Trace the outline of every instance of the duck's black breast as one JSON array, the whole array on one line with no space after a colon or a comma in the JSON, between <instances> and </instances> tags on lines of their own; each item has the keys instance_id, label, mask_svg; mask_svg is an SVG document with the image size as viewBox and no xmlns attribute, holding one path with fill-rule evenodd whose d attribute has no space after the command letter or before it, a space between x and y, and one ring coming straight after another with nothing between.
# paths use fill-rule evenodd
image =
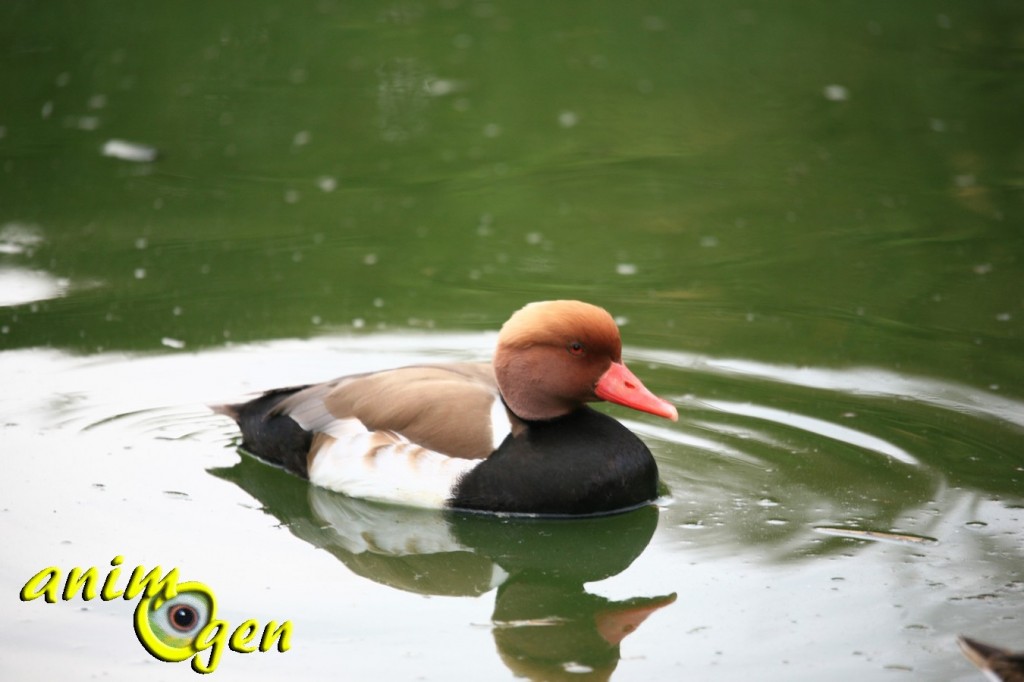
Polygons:
<instances>
[{"instance_id":1,"label":"duck's black breast","mask_svg":"<svg viewBox=\"0 0 1024 682\"><path fill-rule=\"evenodd\" d=\"M600 514L627 510L657 498L658 472L654 459L645 444L624 426L612 418L589 408L584 407L568 415L549 421L530 421L521 433L506 438L496 451L459 481L448 503L452 508L498 512L558 515Z\"/></svg>"}]
</instances>

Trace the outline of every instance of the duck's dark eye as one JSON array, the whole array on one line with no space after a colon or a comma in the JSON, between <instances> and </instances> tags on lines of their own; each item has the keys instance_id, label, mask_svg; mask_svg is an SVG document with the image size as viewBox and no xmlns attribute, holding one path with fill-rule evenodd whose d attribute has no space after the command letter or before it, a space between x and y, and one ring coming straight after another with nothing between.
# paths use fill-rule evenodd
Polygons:
<instances>
[{"instance_id":1,"label":"duck's dark eye","mask_svg":"<svg viewBox=\"0 0 1024 682\"><path fill-rule=\"evenodd\" d=\"M584 344L578 341L574 341L567 344L567 349L570 354L577 356L581 356L585 354L586 350Z\"/></svg>"}]
</instances>

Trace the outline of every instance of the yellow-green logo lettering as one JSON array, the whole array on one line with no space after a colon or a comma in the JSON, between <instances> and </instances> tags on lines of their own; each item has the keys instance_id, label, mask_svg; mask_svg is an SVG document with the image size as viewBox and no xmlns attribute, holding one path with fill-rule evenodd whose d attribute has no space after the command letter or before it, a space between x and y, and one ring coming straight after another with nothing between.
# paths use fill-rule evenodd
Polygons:
<instances>
[{"instance_id":1,"label":"yellow-green logo lettering","mask_svg":"<svg viewBox=\"0 0 1024 682\"><path fill-rule=\"evenodd\" d=\"M260 630L258 622L251 618L232 631L228 622L217 619L217 602L213 591L200 581L178 582L178 569L172 569L161 578L159 565L147 572L141 565L133 569L123 590L117 588L123 557L118 555L111 562L111 569L100 586L99 569L74 567L69 570L62 589L62 571L56 567L45 568L30 578L20 590L20 601L27 602L43 597L46 603L56 603L61 596L67 602L80 593L83 600L90 600L99 596L103 602L122 597L127 601L142 595L134 613L134 630L142 646L157 659L168 662L180 662L191 658L191 667L195 672L203 674L212 673L219 664L225 649L242 654L268 651L277 643L277 651L284 652L290 648L292 625L290 621L266 623L257 645L255 641Z\"/></svg>"}]
</instances>

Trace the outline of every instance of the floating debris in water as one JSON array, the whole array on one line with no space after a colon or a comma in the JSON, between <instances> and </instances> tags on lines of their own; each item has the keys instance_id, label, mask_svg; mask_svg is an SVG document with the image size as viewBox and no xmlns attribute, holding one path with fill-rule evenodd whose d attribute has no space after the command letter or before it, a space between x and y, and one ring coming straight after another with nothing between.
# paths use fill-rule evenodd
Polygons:
<instances>
[{"instance_id":1,"label":"floating debris in water","mask_svg":"<svg viewBox=\"0 0 1024 682\"><path fill-rule=\"evenodd\" d=\"M630 263L620 263L616 265L616 273L620 275L627 276L635 275L637 272L637 265Z\"/></svg>"},{"instance_id":2,"label":"floating debris in water","mask_svg":"<svg viewBox=\"0 0 1024 682\"><path fill-rule=\"evenodd\" d=\"M161 340L161 344L167 347L174 349L181 349L185 348L186 344L183 340L181 340L169 337L163 337Z\"/></svg>"},{"instance_id":3,"label":"floating debris in water","mask_svg":"<svg viewBox=\"0 0 1024 682\"><path fill-rule=\"evenodd\" d=\"M458 92L464 89L464 85L458 81L446 79L432 78L427 78L422 86L428 95L435 97L439 97L444 96Z\"/></svg>"},{"instance_id":4,"label":"floating debris in water","mask_svg":"<svg viewBox=\"0 0 1024 682\"><path fill-rule=\"evenodd\" d=\"M823 89L823 93L826 99L830 101L846 101L849 97L849 92L847 88L841 85L835 84L829 84Z\"/></svg>"},{"instance_id":5,"label":"floating debris in water","mask_svg":"<svg viewBox=\"0 0 1024 682\"><path fill-rule=\"evenodd\" d=\"M558 120L560 126L567 129L576 126L579 121L579 117L574 111L563 111L559 113Z\"/></svg>"},{"instance_id":6,"label":"floating debris in water","mask_svg":"<svg viewBox=\"0 0 1024 682\"><path fill-rule=\"evenodd\" d=\"M915 545L929 545L938 544L938 539L929 537L910 534L837 527L818 526L813 528L816 532L826 535L856 539Z\"/></svg>"},{"instance_id":7,"label":"floating debris in water","mask_svg":"<svg viewBox=\"0 0 1024 682\"><path fill-rule=\"evenodd\" d=\"M102 152L104 156L137 163L147 163L155 161L158 156L158 150L152 146L116 139L110 139L103 145Z\"/></svg>"},{"instance_id":8,"label":"floating debris in water","mask_svg":"<svg viewBox=\"0 0 1024 682\"><path fill-rule=\"evenodd\" d=\"M903 664L888 664L882 667L885 670L897 671L902 672L913 672L913 667Z\"/></svg>"},{"instance_id":9,"label":"floating debris in water","mask_svg":"<svg viewBox=\"0 0 1024 682\"><path fill-rule=\"evenodd\" d=\"M569 662L565 662L562 666L567 673L578 674L588 674L594 672L594 668L581 663L571 661Z\"/></svg>"},{"instance_id":10,"label":"floating debris in water","mask_svg":"<svg viewBox=\"0 0 1024 682\"><path fill-rule=\"evenodd\" d=\"M493 621L492 627L496 629L527 627L546 627L563 625L572 621L568 619L560 616L548 616L537 618L499 621L497 620Z\"/></svg>"},{"instance_id":11,"label":"floating debris in water","mask_svg":"<svg viewBox=\"0 0 1024 682\"><path fill-rule=\"evenodd\" d=\"M190 498L188 494L184 492L178 491L168 490L164 490L164 494L172 498L176 499L189 500Z\"/></svg>"},{"instance_id":12,"label":"floating debris in water","mask_svg":"<svg viewBox=\"0 0 1024 682\"><path fill-rule=\"evenodd\" d=\"M71 127L86 131L93 131L98 129L100 125L100 119L95 116L79 116L81 117L66 119L66 126Z\"/></svg>"}]
</instances>

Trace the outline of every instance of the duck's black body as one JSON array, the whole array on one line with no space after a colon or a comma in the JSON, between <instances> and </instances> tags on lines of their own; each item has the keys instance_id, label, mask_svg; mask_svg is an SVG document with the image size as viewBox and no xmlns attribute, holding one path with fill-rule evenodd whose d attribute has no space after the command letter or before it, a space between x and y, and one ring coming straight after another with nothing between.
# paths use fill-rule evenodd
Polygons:
<instances>
[{"instance_id":1,"label":"duck's black body","mask_svg":"<svg viewBox=\"0 0 1024 682\"><path fill-rule=\"evenodd\" d=\"M551 515L577 515L609 513L628 510L657 498L658 473L655 461L644 443L613 418L587 407L583 407L565 416L547 421L524 422L525 428L516 434L510 434L494 453L462 477L455 487L448 506L460 509Z\"/></svg>"}]
</instances>

